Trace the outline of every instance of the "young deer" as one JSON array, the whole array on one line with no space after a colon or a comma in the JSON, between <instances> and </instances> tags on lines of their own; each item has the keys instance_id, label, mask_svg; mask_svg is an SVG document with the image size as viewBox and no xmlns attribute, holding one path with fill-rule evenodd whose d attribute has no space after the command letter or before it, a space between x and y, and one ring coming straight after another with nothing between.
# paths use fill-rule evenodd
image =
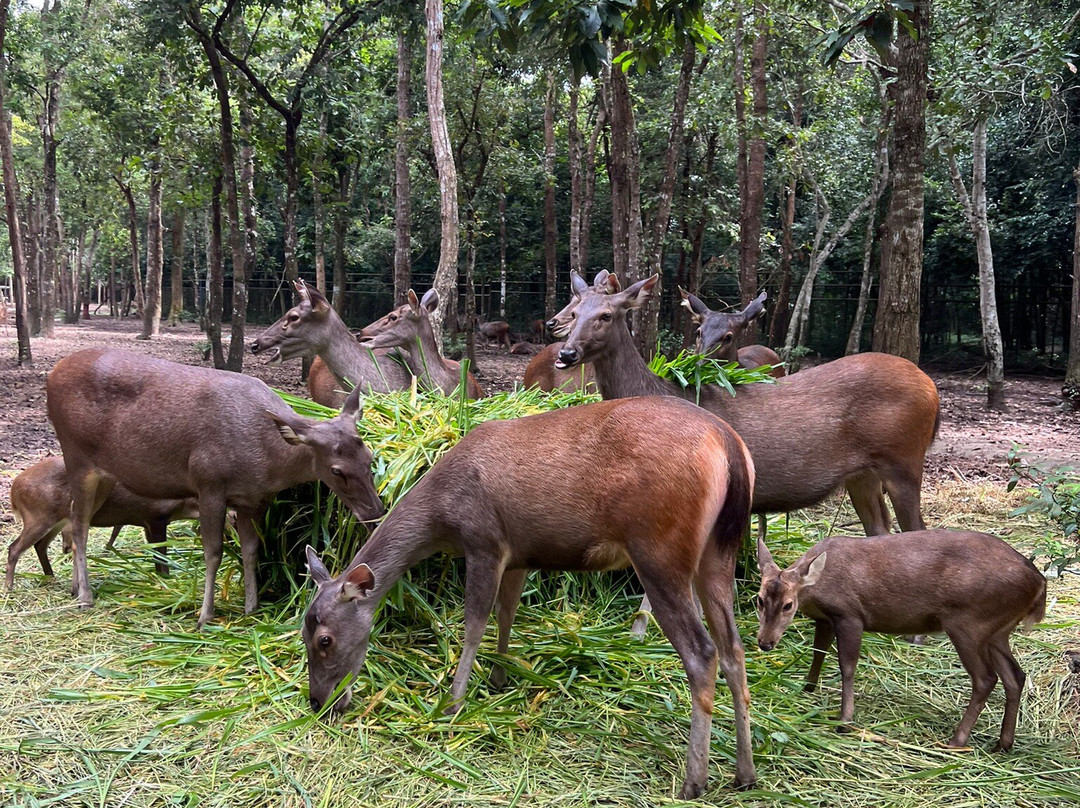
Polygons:
<instances>
[{"instance_id":1,"label":"young deer","mask_svg":"<svg viewBox=\"0 0 1080 808\"><path fill-rule=\"evenodd\" d=\"M853 680L863 631L902 634L947 633L972 681L972 693L967 708L948 745L965 747L974 725L999 677L1007 696L997 751L1012 749L1024 675L1010 649L1009 636L1020 623L1032 625L1044 619L1046 581L1031 562L999 538L987 534L964 531L931 530L864 538L832 537L814 546L786 570L779 570L765 544L759 540L757 554L763 578L756 604L760 623L758 645L764 651L772 650L798 610L815 621L814 652L805 690L815 688L827 650L835 636L842 679L841 722L851 723L854 710Z\"/></svg>"},{"instance_id":2,"label":"young deer","mask_svg":"<svg viewBox=\"0 0 1080 808\"><path fill-rule=\"evenodd\" d=\"M482 423L442 457L393 509L341 575L333 579L310 547L307 561L317 588L304 618L302 634L307 650L311 706L319 711L346 677L357 675L365 661L374 613L383 596L411 565L440 551L466 557L465 641L451 689L452 713L460 707L491 609L497 604L499 654L507 653L509 634L528 569L601 571L632 565L656 606L657 620L682 659L690 683L692 712L686 777L679 795L689 799L700 794L706 781L718 658L734 702L737 754L736 783L744 787L754 783L744 657L733 611L735 561L749 515L754 466L741 440L723 421L688 403L672 399L643 398L590 404L513 420ZM707 634L693 604L692 588L699 594L709 627ZM352 698L349 688L330 709L342 713ZM599 468L604 470L612 486L590 486ZM505 671L497 668L491 677L497 686L505 682Z\"/></svg>"},{"instance_id":3,"label":"young deer","mask_svg":"<svg viewBox=\"0 0 1080 808\"><path fill-rule=\"evenodd\" d=\"M207 569L199 626L213 618L215 577L221 559L226 508L235 509L243 562L246 613L257 607L256 563L259 538L255 526L277 492L300 483L323 480L361 520L376 518L384 512L371 473L372 455L356 433L355 422L359 417L359 389L353 392L339 416L321 423L298 416L260 380L239 374L179 364L122 351L91 349L77 352L59 361L46 379L47 409L62 448L72 495L73 593L83 608L93 604L86 563L87 530L93 514L117 483L147 499L197 498L203 551Z\"/></svg>"},{"instance_id":4,"label":"young deer","mask_svg":"<svg viewBox=\"0 0 1080 808\"><path fill-rule=\"evenodd\" d=\"M306 286L301 279L294 284L301 301L275 323L261 333L251 344L252 353L269 352L271 365L303 356L319 356L336 378L339 385L346 389L359 388L363 391L384 392L410 388L412 376L403 365L394 359L361 346L324 296L315 289Z\"/></svg>"},{"instance_id":5,"label":"young deer","mask_svg":"<svg viewBox=\"0 0 1080 808\"><path fill-rule=\"evenodd\" d=\"M360 336L362 346L376 350L400 349L410 370L428 389L439 389L448 395L453 394L460 384L460 365L456 361L444 359L436 343L429 315L439 307L439 294L432 288L419 301L413 290L408 289L407 303L394 309L386 315L363 329ZM467 376L467 396L472 399L483 398L484 392L470 371Z\"/></svg>"},{"instance_id":6,"label":"young deer","mask_svg":"<svg viewBox=\"0 0 1080 808\"><path fill-rule=\"evenodd\" d=\"M5 583L8 589L13 588L16 563L21 555L33 545L45 575L52 576L53 572L47 553L48 546L58 533L63 533L65 549L71 546L70 508L72 499L63 457L46 457L19 474L12 483L10 497L12 509L22 522L21 532L8 549ZM121 527L125 525L143 526L148 543L160 546L166 540L166 529L169 521L198 518L197 502L193 499L148 499L137 495L117 484L90 518L90 527L114 527L108 546L111 547ZM162 558L154 562L157 573L166 576L170 569ZM161 546L158 555L163 557L166 549Z\"/></svg>"},{"instance_id":7,"label":"young deer","mask_svg":"<svg viewBox=\"0 0 1080 808\"><path fill-rule=\"evenodd\" d=\"M766 364L775 366L769 374L776 378L786 376L781 357L765 345L752 345L739 348L738 344L743 334L756 317L763 315L767 293L763 292L743 309L735 312L719 312L711 310L696 296L679 287L679 292L682 299L681 305L689 311L693 321L698 324L697 352L726 362L735 361L745 368L752 369Z\"/></svg>"},{"instance_id":8,"label":"young deer","mask_svg":"<svg viewBox=\"0 0 1080 808\"><path fill-rule=\"evenodd\" d=\"M754 513L783 512L817 504L842 485L846 488L868 536L889 533L892 521L883 494L888 492L902 530L925 529L919 505L924 457L936 434L939 414L938 392L932 380L910 361L886 354L866 353L839 359L780 379L777 384L743 385L733 397L716 385L702 385L699 405L728 421L753 453L757 473L753 499ZM652 373L636 349L626 323L628 311L642 305L659 279L655 275L616 293L598 293L572 272L572 283L579 301L573 311L573 324L555 367L570 368L591 361L599 391L604 399L651 395L689 397L698 395L693 388L685 389ZM644 634L644 618L635 625L635 635Z\"/></svg>"}]
</instances>

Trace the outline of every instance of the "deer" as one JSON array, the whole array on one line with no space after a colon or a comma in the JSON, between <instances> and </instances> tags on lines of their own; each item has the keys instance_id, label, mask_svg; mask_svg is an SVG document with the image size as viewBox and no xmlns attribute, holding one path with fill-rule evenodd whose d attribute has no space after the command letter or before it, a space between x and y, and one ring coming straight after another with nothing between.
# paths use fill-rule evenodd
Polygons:
<instances>
[{"instance_id":1,"label":"deer","mask_svg":"<svg viewBox=\"0 0 1080 808\"><path fill-rule=\"evenodd\" d=\"M752 322L764 313L764 302L767 298L767 292L763 291L743 309L735 312L720 312L711 310L695 295L678 286L682 301L681 305L689 311L691 318L698 326L696 351L700 354L727 362L734 361L747 370L771 364L770 377L779 378L786 375L781 358L776 352L764 345L753 345L737 347L741 337Z\"/></svg>"},{"instance_id":2,"label":"deer","mask_svg":"<svg viewBox=\"0 0 1080 808\"><path fill-rule=\"evenodd\" d=\"M1022 623L1029 628L1045 617L1046 579L1030 561L997 536L969 531L931 530L865 538L836 536L816 544L785 570L780 570L763 540L757 543L757 559L763 577L756 603L759 618L758 648L772 651L797 611L814 620L813 658L804 691L814 691L827 652L835 637L842 682L840 722L850 726L854 715L854 678L863 631L910 635L942 631L949 637L973 683L969 703L948 745L963 748L999 677L1006 695L1004 718L995 751L1008 751L1013 747L1017 715L1025 677L1010 648L1009 636Z\"/></svg>"},{"instance_id":3,"label":"deer","mask_svg":"<svg viewBox=\"0 0 1080 808\"><path fill-rule=\"evenodd\" d=\"M574 272L571 283L578 298L572 326L555 365L566 370L592 362L598 390L604 400L647 395L697 397L699 405L729 422L749 447L757 470L752 506L755 513L785 512L817 504L843 485L846 489L867 535L884 535L891 531L891 517L883 495L888 493L902 531L925 530L920 503L924 459L940 424L939 396L934 382L906 358L869 352L846 357L777 380L776 384L742 385L734 398L714 384L687 390L652 373L635 347L626 322L629 311L642 305L659 280L656 274L613 294L592 289ZM640 638L646 630L648 604L647 596L633 631Z\"/></svg>"},{"instance_id":4,"label":"deer","mask_svg":"<svg viewBox=\"0 0 1080 808\"><path fill-rule=\"evenodd\" d=\"M410 566L440 551L465 557L465 640L450 690L450 714L460 709L490 612L497 603L498 652L506 655L510 632L528 569L601 571L632 565L656 606L656 619L682 659L693 697L686 775L679 794L685 799L700 796L707 778L711 722L718 661L733 697L737 743L736 784L746 788L754 783L744 656L733 612L735 562L749 514L754 475L752 460L741 440L724 421L682 400L644 398L594 403L506 421L483 422L446 453L394 507L342 573L333 578L312 548L307 547L308 570L317 587L303 619L311 709L340 716L351 702L351 679L338 699L327 705L341 684L359 674L367 655L374 612L384 596ZM588 485L599 468L621 484L610 487ZM699 593L709 630L704 628L693 603L692 588ZM496 688L505 684L506 673L500 666L491 676Z\"/></svg>"},{"instance_id":5,"label":"deer","mask_svg":"<svg viewBox=\"0 0 1080 808\"><path fill-rule=\"evenodd\" d=\"M12 484L10 494L11 507L22 523L22 529L8 549L5 583L9 590L13 588L15 569L18 560L27 549L34 547L44 574L50 577L54 575L47 553L49 545L58 534L63 533L65 549L71 546L70 506L72 499L63 457L51 456L43 459L18 474ZM123 525L137 525L143 527L148 542L159 548L155 560L155 570L159 575L167 576L170 568L165 560L166 527L171 521L199 518L197 501L191 498L165 499L146 499L117 484L90 518L90 527L113 527L113 532L105 549L111 549Z\"/></svg>"},{"instance_id":6,"label":"deer","mask_svg":"<svg viewBox=\"0 0 1080 808\"><path fill-rule=\"evenodd\" d=\"M374 350L398 349L411 373L430 389L438 389L447 395L453 394L461 382L460 363L443 358L436 342L430 316L438 307L440 300L437 290L429 289L419 301L413 289L408 289L406 303L392 310L383 317L363 329L360 336L361 345ZM483 398L484 392L470 371L467 375L467 396L471 399Z\"/></svg>"},{"instance_id":7,"label":"deer","mask_svg":"<svg viewBox=\"0 0 1080 808\"><path fill-rule=\"evenodd\" d=\"M477 323L477 330L480 334L489 344L493 340L500 346L504 345L509 352L511 347L510 330L510 324L499 319L498 321L482 322Z\"/></svg>"},{"instance_id":8,"label":"deer","mask_svg":"<svg viewBox=\"0 0 1080 808\"><path fill-rule=\"evenodd\" d=\"M46 378L47 411L59 439L72 496L73 594L83 609L94 605L86 564L87 531L92 515L117 484L146 499L197 498L206 575L198 625L200 629L214 617L215 578L221 559L226 508L234 508L243 564L246 614L257 608L257 527L269 503L280 490L305 482L324 481L360 521L378 518L384 511L372 478L372 454L357 434L356 421L362 417L357 387L337 417L321 422L299 417L263 381L235 373L185 365L118 350L86 349L61 359Z\"/></svg>"},{"instance_id":9,"label":"deer","mask_svg":"<svg viewBox=\"0 0 1080 808\"><path fill-rule=\"evenodd\" d=\"M328 301L318 290L308 286L300 279L294 285L300 301L280 319L261 333L249 346L253 354L267 352L273 365L303 356L319 356L343 389L359 388L366 392L385 392L410 388L412 376L400 362L384 354L375 354L360 345ZM317 388L309 391L321 390L326 397L322 403L331 398L327 389L324 371L320 371ZM336 394L330 405L336 402Z\"/></svg>"}]
</instances>

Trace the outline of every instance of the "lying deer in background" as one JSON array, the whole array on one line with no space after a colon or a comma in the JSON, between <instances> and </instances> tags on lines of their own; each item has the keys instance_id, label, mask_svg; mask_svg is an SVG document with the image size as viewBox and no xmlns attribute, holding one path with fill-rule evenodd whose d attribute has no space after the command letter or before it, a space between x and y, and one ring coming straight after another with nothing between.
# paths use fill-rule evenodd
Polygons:
<instances>
[{"instance_id":1,"label":"lying deer in background","mask_svg":"<svg viewBox=\"0 0 1080 808\"><path fill-rule=\"evenodd\" d=\"M711 310L696 296L679 287L678 291L682 299L681 305L688 310L694 322L698 324L696 352L726 362L737 361L743 368L753 369L767 364L774 366L769 375L778 378L786 376L781 357L773 350L763 345L750 345L741 348L737 347L742 336L753 321L764 313L764 302L768 296L764 291L743 309L735 312L719 312Z\"/></svg>"},{"instance_id":2,"label":"lying deer in background","mask_svg":"<svg viewBox=\"0 0 1080 808\"><path fill-rule=\"evenodd\" d=\"M726 423L689 403L673 399L641 398L590 404L512 420L481 423L441 458L393 509L341 575L333 579L309 546L308 564L317 589L304 618L302 634L307 650L311 706L318 712L348 675L357 676L365 660L375 611L382 598L411 565L440 551L466 557L465 641L451 689L452 713L460 707L490 612L497 602L499 654L507 653L509 635L528 569L605 571L632 564L655 605L657 620L682 659L690 683L692 712L686 776L679 796L698 797L706 782L718 660L733 697L736 735L736 784L749 787L754 781L744 657L733 611L735 561L748 519L754 472L747 448ZM599 469L620 483L616 486L590 486ZM690 594L697 590L710 628L706 633ZM351 700L351 687L330 708L342 714ZM505 671L498 667L491 677L497 686L505 682Z\"/></svg>"},{"instance_id":3,"label":"lying deer in background","mask_svg":"<svg viewBox=\"0 0 1080 808\"><path fill-rule=\"evenodd\" d=\"M948 745L963 748L999 677L1006 694L1004 717L996 750L1008 751L1013 745L1018 708L1025 677L1011 651L1008 637L1020 623L1030 626L1044 619L1046 581L1032 563L1002 540L987 534L963 531L933 530L864 538L832 537L816 545L785 570L779 570L765 544L759 540L757 554L763 578L756 604L759 617L758 646L765 651L772 650L798 610L815 621L814 652L805 690L814 690L827 651L835 635L842 678L841 722L851 723L854 710L853 680L863 631L897 634L921 634L944 631L952 642L973 684L970 702Z\"/></svg>"},{"instance_id":4,"label":"lying deer in background","mask_svg":"<svg viewBox=\"0 0 1080 808\"><path fill-rule=\"evenodd\" d=\"M298 416L259 379L234 373L184 365L117 350L88 349L58 361L46 380L47 408L61 446L72 494L73 592L83 608L94 604L86 564L87 531L93 514L117 483L147 499L197 498L206 575L199 627L213 618L216 573L221 560L226 509L235 508L242 556L247 614L257 607L257 524L276 493L299 483L323 480L360 520L374 519L384 512L372 479L372 455L357 434L355 422L359 417L359 388L351 394L339 416L321 423Z\"/></svg>"},{"instance_id":5,"label":"lying deer in background","mask_svg":"<svg viewBox=\"0 0 1080 808\"><path fill-rule=\"evenodd\" d=\"M412 376L401 363L387 355L378 353L373 355L370 349L362 347L324 296L298 279L294 284L300 301L280 319L261 333L250 345L253 354L269 352L271 365L296 358L319 356L343 389L359 388L363 391L385 392L410 388ZM325 373L313 364L312 372L316 374L316 382L309 382L309 390L327 397L320 402L335 407L339 396L327 396Z\"/></svg>"},{"instance_id":6,"label":"lying deer in background","mask_svg":"<svg viewBox=\"0 0 1080 808\"><path fill-rule=\"evenodd\" d=\"M22 522L22 531L8 548L5 583L9 590L13 587L15 569L18 559L30 546L34 547L45 575L52 576L53 572L47 553L48 546L58 533L63 533L65 549L71 546L70 510L72 498L63 458L56 456L43 459L19 474L12 483L10 497L12 509ZM193 499L148 499L137 495L117 484L90 517L90 527L114 527L107 547L111 547L121 528L126 525L143 526L148 542L158 547L155 568L159 575L169 575L169 566L164 560L167 524L173 520L198 518L197 502Z\"/></svg>"},{"instance_id":7,"label":"lying deer in background","mask_svg":"<svg viewBox=\"0 0 1080 808\"><path fill-rule=\"evenodd\" d=\"M360 336L361 346L375 350L399 349L410 371L429 389L439 389L448 396L457 389L461 379L460 363L443 358L435 339L429 315L439 306L439 294L432 288L419 301L413 289L408 289L407 303L394 309L386 315L363 329ZM484 392L470 371L467 376L467 396L472 399L483 398Z\"/></svg>"}]
</instances>

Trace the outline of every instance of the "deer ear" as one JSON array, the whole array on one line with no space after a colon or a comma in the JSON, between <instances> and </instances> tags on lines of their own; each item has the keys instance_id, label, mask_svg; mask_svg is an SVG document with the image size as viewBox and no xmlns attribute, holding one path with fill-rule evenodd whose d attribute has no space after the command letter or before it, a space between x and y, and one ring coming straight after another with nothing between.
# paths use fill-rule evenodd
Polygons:
<instances>
[{"instance_id":1,"label":"deer ear","mask_svg":"<svg viewBox=\"0 0 1080 808\"><path fill-rule=\"evenodd\" d=\"M760 571L764 574L767 569L778 569L769 550L759 535L757 542L757 560Z\"/></svg>"},{"instance_id":2,"label":"deer ear","mask_svg":"<svg viewBox=\"0 0 1080 808\"><path fill-rule=\"evenodd\" d=\"M605 284L606 289L600 290L609 294L615 294L621 291L622 285L618 276L613 272L608 274Z\"/></svg>"},{"instance_id":3,"label":"deer ear","mask_svg":"<svg viewBox=\"0 0 1080 808\"><path fill-rule=\"evenodd\" d=\"M679 291L682 298L681 305L689 311L694 322L699 324L703 322L706 316L710 313L710 309L696 296L686 291L679 287Z\"/></svg>"},{"instance_id":4,"label":"deer ear","mask_svg":"<svg viewBox=\"0 0 1080 808\"><path fill-rule=\"evenodd\" d=\"M825 567L827 553L823 552L816 557L800 580L800 586L805 587L814 585L819 579Z\"/></svg>"},{"instance_id":5,"label":"deer ear","mask_svg":"<svg viewBox=\"0 0 1080 808\"><path fill-rule=\"evenodd\" d=\"M359 385L354 387L347 397L342 406L341 413L347 416L353 416L355 420L359 421L363 411L362 402L361 389Z\"/></svg>"},{"instance_id":6,"label":"deer ear","mask_svg":"<svg viewBox=\"0 0 1080 808\"><path fill-rule=\"evenodd\" d=\"M576 271L572 271L570 276L571 280L571 287L573 294L579 297L583 295L590 289L586 282Z\"/></svg>"},{"instance_id":7,"label":"deer ear","mask_svg":"<svg viewBox=\"0 0 1080 808\"><path fill-rule=\"evenodd\" d=\"M325 566L318 557L315 550L309 545L307 545L305 551L309 574L312 579L318 586L328 582L331 578L330 574Z\"/></svg>"},{"instance_id":8,"label":"deer ear","mask_svg":"<svg viewBox=\"0 0 1080 808\"><path fill-rule=\"evenodd\" d=\"M294 426L281 417L267 410L267 413L276 425L283 439L291 445L302 445L308 442L302 433L302 429L298 431Z\"/></svg>"},{"instance_id":9,"label":"deer ear","mask_svg":"<svg viewBox=\"0 0 1080 808\"><path fill-rule=\"evenodd\" d=\"M361 564L346 573L343 577L342 591L340 596L342 601L352 601L365 596L373 589L376 580L373 571L365 564Z\"/></svg>"},{"instance_id":10,"label":"deer ear","mask_svg":"<svg viewBox=\"0 0 1080 808\"><path fill-rule=\"evenodd\" d=\"M309 292L305 283L302 279L297 279L294 283L294 287L297 294L301 300L305 300L309 299Z\"/></svg>"},{"instance_id":11,"label":"deer ear","mask_svg":"<svg viewBox=\"0 0 1080 808\"><path fill-rule=\"evenodd\" d=\"M311 305L312 311L316 318L320 319L325 319L329 314L331 310L331 305L324 295L316 289L309 289L307 293L307 297Z\"/></svg>"},{"instance_id":12,"label":"deer ear","mask_svg":"<svg viewBox=\"0 0 1080 808\"><path fill-rule=\"evenodd\" d=\"M419 307L419 300L416 295L414 291L410 288L407 292L407 301L409 305L414 312L418 311Z\"/></svg>"},{"instance_id":13,"label":"deer ear","mask_svg":"<svg viewBox=\"0 0 1080 808\"><path fill-rule=\"evenodd\" d=\"M628 287L621 295L620 303L630 308L639 308L644 304L654 289L659 280L659 275L655 274Z\"/></svg>"},{"instance_id":14,"label":"deer ear","mask_svg":"<svg viewBox=\"0 0 1080 808\"><path fill-rule=\"evenodd\" d=\"M436 289L432 288L426 292L420 302L421 307L425 308L430 313L434 312L438 307L441 300Z\"/></svg>"},{"instance_id":15,"label":"deer ear","mask_svg":"<svg viewBox=\"0 0 1080 808\"><path fill-rule=\"evenodd\" d=\"M751 301L741 313L743 321L748 323L764 313L764 302L767 297L767 293L763 292L757 297Z\"/></svg>"}]
</instances>

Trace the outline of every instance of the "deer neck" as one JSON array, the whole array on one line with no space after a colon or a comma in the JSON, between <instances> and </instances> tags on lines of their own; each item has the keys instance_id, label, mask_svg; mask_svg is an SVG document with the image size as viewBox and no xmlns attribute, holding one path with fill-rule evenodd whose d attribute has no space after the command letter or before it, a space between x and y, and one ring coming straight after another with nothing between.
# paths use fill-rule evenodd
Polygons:
<instances>
[{"instance_id":1,"label":"deer neck","mask_svg":"<svg viewBox=\"0 0 1080 808\"><path fill-rule=\"evenodd\" d=\"M376 364L367 349L360 345L343 321L332 311L326 321L327 331L324 341L319 347L318 354L339 381L357 385L366 379Z\"/></svg>"},{"instance_id":2,"label":"deer neck","mask_svg":"<svg viewBox=\"0 0 1080 808\"><path fill-rule=\"evenodd\" d=\"M370 595L376 604L405 573L413 565L447 547L435 539L437 533L434 519L425 514L420 514L408 507L407 500L403 501L391 511L350 563L349 570L364 563L375 573L375 585Z\"/></svg>"},{"instance_id":3,"label":"deer neck","mask_svg":"<svg viewBox=\"0 0 1080 808\"><path fill-rule=\"evenodd\" d=\"M656 376L649 368L638 352L626 323L614 324L611 339L603 352L592 362L597 386L603 399L609 399L653 395L682 396L681 392L677 386Z\"/></svg>"},{"instance_id":4,"label":"deer neck","mask_svg":"<svg viewBox=\"0 0 1080 808\"><path fill-rule=\"evenodd\" d=\"M409 342L407 362L412 373L425 382L427 387L441 389L447 393L451 392L458 383L457 375L447 367L435 340L434 333L429 320L425 317L420 322L416 338Z\"/></svg>"}]
</instances>

